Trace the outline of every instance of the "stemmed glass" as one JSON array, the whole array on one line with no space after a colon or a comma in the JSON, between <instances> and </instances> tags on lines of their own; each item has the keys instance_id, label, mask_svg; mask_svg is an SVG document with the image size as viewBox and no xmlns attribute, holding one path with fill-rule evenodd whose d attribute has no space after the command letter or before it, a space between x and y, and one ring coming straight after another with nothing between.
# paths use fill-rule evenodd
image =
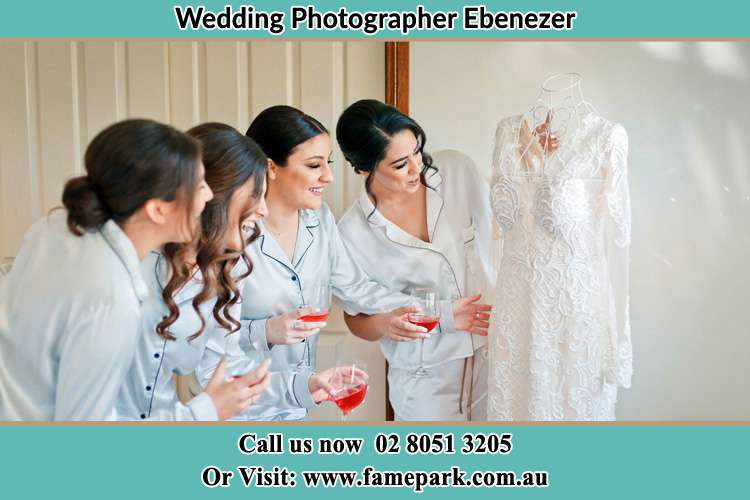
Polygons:
<instances>
[{"instance_id":1,"label":"stemmed glass","mask_svg":"<svg viewBox=\"0 0 750 500\"><path fill-rule=\"evenodd\" d=\"M428 287L420 287L412 290L411 295L414 303L421 311L417 313L409 313L407 316L408 321L412 324L426 328L428 333L434 330L439 323L440 319L439 308L439 293L436 288ZM423 363L424 345L424 339L420 339L419 354L419 365L413 374L416 377L421 378L428 375Z\"/></svg>"},{"instance_id":2,"label":"stemmed glass","mask_svg":"<svg viewBox=\"0 0 750 500\"><path fill-rule=\"evenodd\" d=\"M311 308L316 311L299 318L300 321L307 322L325 322L328 318L330 313L331 295L330 285L326 283L312 286L305 289L305 294L303 308ZM310 367L309 352L309 347L307 339L303 339L304 346L303 355L297 365L298 371L305 367Z\"/></svg>"},{"instance_id":3,"label":"stemmed glass","mask_svg":"<svg viewBox=\"0 0 750 500\"><path fill-rule=\"evenodd\" d=\"M343 360L337 355L336 365L334 374L330 381L333 388L332 401L337 405L341 412L341 420L345 422L350 412L364 402L368 388L368 383L366 378L367 368L366 363L356 359L349 359Z\"/></svg>"}]
</instances>

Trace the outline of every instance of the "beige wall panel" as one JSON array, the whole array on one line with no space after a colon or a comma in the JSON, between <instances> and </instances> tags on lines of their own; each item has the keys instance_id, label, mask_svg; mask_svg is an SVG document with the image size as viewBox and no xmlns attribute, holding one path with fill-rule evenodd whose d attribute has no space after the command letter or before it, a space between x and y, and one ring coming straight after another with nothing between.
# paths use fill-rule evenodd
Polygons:
<instances>
[{"instance_id":1,"label":"beige wall panel","mask_svg":"<svg viewBox=\"0 0 750 500\"><path fill-rule=\"evenodd\" d=\"M345 79L345 97L347 105L357 100L366 98L384 100L385 94L384 76L385 72L385 45L380 42L350 42L345 45L346 68Z\"/></svg>"},{"instance_id":2,"label":"beige wall panel","mask_svg":"<svg viewBox=\"0 0 750 500\"><path fill-rule=\"evenodd\" d=\"M169 42L168 46L169 54L169 77L170 113L171 111L170 122L179 129L186 130L201 120L200 112L201 108L200 92L201 70L200 59L201 45L197 42Z\"/></svg>"},{"instance_id":3,"label":"beige wall panel","mask_svg":"<svg viewBox=\"0 0 750 500\"><path fill-rule=\"evenodd\" d=\"M40 172L43 213L61 204L61 193L65 182L83 171L81 158L80 135L80 122L78 96L78 66L79 52L77 44L68 42L38 42L38 83L39 97L38 102L39 124Z\"/></svg>"},{"instance_id":4,"label":"beige wall panel","mask_svg":"<svg viewBox=\"0 0 750 500\"><path fill-rule=\"evenodd\" d=\"M295 106L299 103L299 66L300 46L299 42L268 42L254 41L250 43L249 72L249 81L250 116L247 121L247 126L257 114L264 109L273 105L284 104Z\"/></svg>"},{"instance_id":5,"label":"beige wall panel","mask_svg":"<svg viewBox=\"0 0 750 500\"><path fill-rule=\"evenodd\" d=\"M14 256L20 246L24 233L42 211L39 197L36 104L36 48L34 43L8 42L0 45L0 64L5 70L0 72L0 107L2 114L0 121L0 257L5 258Z\"/></svg>"},{"instance_id":6,"label":"beige wall panel","mask_svg":"<svg viewBox=\"0 0 750 500\"><path fill-rule=\"evenodd\" d=\"M126 48L127 55L128 109L128 117L149 118L161 121L168 121L170 117L168 47L167 42L128 42Z\"/></svg>"},{"instance_id":7,"label":"beige wall panel","mask_svg":"<svg viewBox=\"0 0 750 500\"><path fill-rule=\"evenodd\" d=\"M121 120L128 117L128 68L127 43L122 41L114 43L115 59L116 80L115 84L116 88L116 110L117 120Z\"/></svg>"},{"instance_id":8,"label":"beige wall panel","mask_svg":"<svg viewBox=\"0 0 750 500\"><path fill-rule=\"evenodd\" d=\"M82 74L82 84L81 89L84 96L84 117L85 129L82 135L86 145L101 130L118 120L118 100L123 97L118 96L119 89L117 83L120 76L118 69L120 56L115 42L84 42L83 47L83 58L80 67Z\"/></svg>"},{"instance_id":9,"label":"beige wall panel","mask_svg":"<svg viewBox=\"0 0 750 500\"><path fill-rule=\"evenodd\" d=\"M206 99L207 111L206 120L222 122L240 128L246 127L249 112L248 101L247 67L248 49L246 42L228 42L218 41L206 43Z\"/></svg>"}]
</instances>

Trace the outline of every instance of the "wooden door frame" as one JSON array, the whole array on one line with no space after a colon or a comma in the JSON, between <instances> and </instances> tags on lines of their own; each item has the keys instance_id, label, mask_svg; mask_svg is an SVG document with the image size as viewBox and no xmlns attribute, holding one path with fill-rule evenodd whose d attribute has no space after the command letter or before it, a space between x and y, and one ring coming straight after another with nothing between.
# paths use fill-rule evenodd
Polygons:
<instances>
[{"instance_id":1,"label":"wooden door frame","mask_svg":"<svg viewBox=\"0 0 750 500\"><path fill-rule=\"evenodd\" d=\"M397 108L401 112L408 115L409 111L409 42L385 42L385 73L386 103ZM394 412L388 397L389 391L388 379L386 375L386 396L385 401L386 421L394 421ZM386 360L386 374L388 370L388 364Z\"/></svg>"},{"instance_id":2,"label":"wooden door frame","mask_svg":"<svg viewBox=\"0 0 750 500\"><path fill-rule=\"evenodd\" d=\"M385 79L386 77L386 103L395 107L405 114L409 114L409 42L386 42L385 52L386 64Z\"/></svg>"}]
</instances>

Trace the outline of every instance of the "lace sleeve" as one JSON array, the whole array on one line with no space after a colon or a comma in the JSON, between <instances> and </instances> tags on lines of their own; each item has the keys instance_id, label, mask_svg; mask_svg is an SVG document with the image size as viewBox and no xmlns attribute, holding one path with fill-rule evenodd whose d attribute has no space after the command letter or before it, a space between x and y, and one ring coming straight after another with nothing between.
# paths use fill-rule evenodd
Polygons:
<instances>
[{"instance_id":1,"label":"lace sleeve","mask_svg":"<svg viewBox=\"0 0 750 500\"><path fill-rule=\"evenodd\" d=\"M519 207L519 198L518 193L511 179L510 170L516 159L518 147L517 142L517 130L514 134L515 127L513 125L517 118L508 118L500 122L497 127L493 157L493 171L491 181L491 202L492 210L500 238L503 232L507 231L518 221Z\"/></svg>"},{"instance_id":2,"label":"lace sleeve","mask_svg":"<svg viewBox=\"0 0 750 500\"><path fill-rule=\"evenodd\" d=\"M622 126L616 124L608 144L606 190L604 194L607 212L606 251L611 286L610 327L611 342L609 350L605 375L607 382L627 388L630 387L633 368L633 361L629 314L629 251L631 239L631 214L627 172L628 138L626 131Z\"/></svg>"}]
</instances>

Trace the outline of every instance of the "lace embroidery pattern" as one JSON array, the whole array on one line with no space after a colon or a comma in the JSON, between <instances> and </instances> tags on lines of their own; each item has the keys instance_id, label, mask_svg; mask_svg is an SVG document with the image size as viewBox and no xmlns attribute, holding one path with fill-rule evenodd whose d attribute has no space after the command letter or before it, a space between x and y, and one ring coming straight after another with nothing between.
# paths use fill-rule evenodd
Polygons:
<instances>
[{"instance_id":1,"label":"lace embroidery pattern","mask_svg":"<svg viewBox=\"0 0 750 500\"><path fill-rule=\"evenodd\" d=\"M493 420L613 420L618 386L629 387L632 370L632 350L628 317L628 253L630 241L630 208L627 184L627 135L624 129L592 112L582 118L580 125L550 158L541 157L524 115L503 119L497 128L491 188L492 212L501 232L502 257L495 292L495 308L490 343L490 380L488 398L488 417Z\"/></svg>"}]
</instances>

